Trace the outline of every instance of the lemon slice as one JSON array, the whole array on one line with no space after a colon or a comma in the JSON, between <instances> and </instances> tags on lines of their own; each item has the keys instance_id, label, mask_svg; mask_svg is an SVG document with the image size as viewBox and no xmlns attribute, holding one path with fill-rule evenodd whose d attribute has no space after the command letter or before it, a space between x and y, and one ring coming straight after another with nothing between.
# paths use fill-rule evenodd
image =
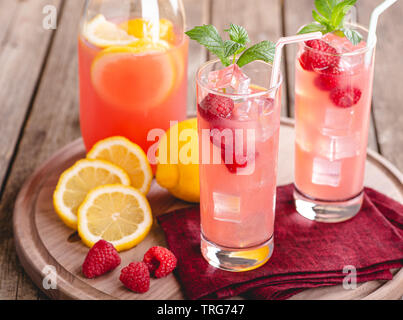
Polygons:
<instances>
[{"instance_id":1,"label":"lemon slice","mask_svg":"<svg viewBox=\"0 0 403 320\"><path fill-rule=\"evenodd\" d=\"M126 250L131 248L143 240L150 231L152 224L152 216L150 207L148 202L144 195L136 189L132 187L117 184L101 186L90 191L85 200L78 210L78 231L82 240L87 246L92 247L98 240L103 239L109 242L119 251Z\"/></svg>"},{"instance_id":2,"label":"lemon slice","mask_svg":"<svg viewBox=\"0 0 403 320\"><path fill-rule=\"evenodd\" d=\"M120 167L102 160L86 160L80 160L70 168L65 171L60 177L53 196L54 207L57 213L66 225L74 229L77 229L77 212L78 208L84 200L88 192L95 187L107 184L117 184L130 185L130 178Z\"/></svg>"},{"instance_id":3,"label":"lemon slice","mask_svg":"<svg viewBox=\"0 0 403 320\"><path fill-rule=\"evenodd\" d=\"M94 18L84 26L84 37L91 43L99 47L103 48L111 46L125 46L137 40L134 36L130 35L124 30L113 23L106 20L104 16L101 13Z\"/></svg>"},{"instance_id":4,"label":"lemon slice","mask_svg":"<svg viewBox=\"0 0 403 320\"><path fill-rule=\"evenodd\" d=\"M153 52L164 52L170 49L170 46L168 42L164 40L161 40L153 41L149 39L140 39L133 42L129 45L129 49L130 47L132 53Z\"/></svg>"},{"instance_id":5,"label":"lemon slice","mask_svg":"<svg viewBox=\"0 0 403 320\"><path fill-rule=\"evenodd\" d=\"M139 39L132 42L126 46L111 46L105 49L99 53L96 57L94 63L98 59L102 58L102 57L112 53L125 53L134 54L145 53L160 52L164 52L168 50L171 46L167 42L163 40L159 40L155 42L148 39Z\"/></svg>"},{"instance_id":6,"label":"lemon slice","mask_svg":"<svg viewBox=\"0 0 403 320\"><path fill-rule=\"evenodd\" d=\"M129 34L137 38L152 38L153 30L156 26L154 27L155 24L152 21L140 18L132 19L124 22L119 25L120 28L124 30ZM172 22L166 19L159 19L159 39L167 41L173 43L175 40L174 26L173 26Z\"/></svg>"},{"instance_id":7,"label":"lemon slice","mask_svg":"<svg viewBox=\"0 0 403 320\"><path fill-rule=\"evenodd\" d=\"M174 89L176 84L176 66L173 58L168 51L165 55L164 53L170 45L166 42L161 40L157 42L145 39L140 39L125 47L114 46L101 51L95 58L91 67L91 78L93 86L101 98L110 104L128 112L133 112L133 110L149 110L154 107L158 106L166 100ZM144 57L147 52L152 52L148 57Z\"/></svg>"},{"instance_id":8,"label":"lemon slice","mask_svg":"<svg viewBox=\"0 0 403 320\"><path fill-rule=\"evenodd\" d=\"M87 155L87 159L101 159L113 163L126 171L130 178L131 185L140 191L144 194L148 194L153 177L152 171L146 155L142 149L138 145L123 137L111 137L96 143Z\"/></svg>"}]
</instances>

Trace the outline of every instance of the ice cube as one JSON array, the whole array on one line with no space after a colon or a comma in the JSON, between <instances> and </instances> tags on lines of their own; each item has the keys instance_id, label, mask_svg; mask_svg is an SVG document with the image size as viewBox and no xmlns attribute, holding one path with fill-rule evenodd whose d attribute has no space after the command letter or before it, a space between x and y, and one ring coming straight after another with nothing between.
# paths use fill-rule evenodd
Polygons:
<instances>
[{"instance_id":1,"label":"ice cube","mask_svg":"<svg viewBox=\"0 0 403 320\"><path fill-rule=\"evenodd\" d=\"M361 140L361 136L360 132L355 132L355 133L345 136L333 137L335 145L333 159L338 160L346 158L354 157L360 154L361 149L361 145L360 140Z\"/></svg>"},{"instance_id":2,"label":"ice cube","mask_svg":"<svg viewBox=\"0 0 403 320\"><path fill-rule=\"evenodd\" d=\"M229 222L240 223L241 221L241 200L240 196L231 195L217 192L213 192L214 214L214 219L216 220Z\"/></svg>"},{"instance_id":3,"label":"ice cube","mask_svg":"<svg viewBox=\"0 0 403 320\"><path fill-rule=\"evenodd\" d=\"M323 134L333 134L337 132L349 130L352 125L354 114L353 108L344 109L340 108L329 108L325 111L324 124L321 130Z\"/></svg>"},{"instance_id":4,"label":"ice cube","mask_svg":"<svg viewBox=\"0 0 403 320\"><path fill-rule=\"evenodd\" d=\"M254 108L253 101L252 99L240 99L235 102L235 107L233 111L233 117L238 120L246 120L255 118L257 114L257 110Z\"/></svg>"},{"instance_id":5,"label":"ice cube","mask_svg":"<svg viewBox=\"0 0 403 320\"><path fill-rule=\"evenodd\" d=\"M235 107L233 112L233 116L238 120L257 120L260 118L267 118L272 117L274 110L274 100L266 97L256 97L258 98L239 99L235 100Z\"/></svg>"},{"instance_id":6,"label":"ice cube","mask_svg":"<svg viewBox=\"0 0 403 320\"><path fill-rule=\"evenodd\" d=\"M237 64L233 64L223 69L210 72L208 76L208 87L211 89L218 89L226 93L239 94L245 94L249 93L250 78L244 74Z\"/></svg>"},{"instance_id":7,"label":"ice cube","mask_svg":"<svg viewBox=\"0 0 403 320\"><path fill-rule=\"evenodd\" d=\"M335 187L339 186L340 181L341 177L340 175L341 171L341 161L331 161L324 158L320 158L316 157L318 158L314 158L312 172L312 183L319 185L325 185Z\"/></svg>"},{"instance_id":8,"label":"ice cube","mask_svg":"<svg viewBox=\"0 0 403 320\"><path fill-rule=\"evenodd\" d=\"M354 157L360 154L361 150L361 136L360 132L356 132L351 134L345 135L334 135L326 134L318 139L318 143L319 151L320 155L330 160L330 161L339 160L347 158Z\"/></svg>"}]
</instances>

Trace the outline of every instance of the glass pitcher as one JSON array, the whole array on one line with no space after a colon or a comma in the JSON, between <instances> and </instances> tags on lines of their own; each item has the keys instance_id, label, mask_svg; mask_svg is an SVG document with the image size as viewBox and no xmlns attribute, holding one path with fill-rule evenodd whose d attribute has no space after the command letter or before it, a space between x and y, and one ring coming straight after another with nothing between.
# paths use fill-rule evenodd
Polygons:
<instances>
[{"instance_id":1,"label":"glass pitcher","mask_svg":"<svg viewBox=\"0 0 403 320\"><path fill-rule=\"evenodd\" d=\"M123 136L138 144L147 154L148 148L156 141L147 141L148 132L153 129L168 129L171 121L180 121L186 119L187 72L188 40L184 34L185 20L183 5L181 0L88 0L85 5L78 40L80 93L80 122L82 134L87 151L99 140L113 136Z\"/></svg>"}]
</instances>

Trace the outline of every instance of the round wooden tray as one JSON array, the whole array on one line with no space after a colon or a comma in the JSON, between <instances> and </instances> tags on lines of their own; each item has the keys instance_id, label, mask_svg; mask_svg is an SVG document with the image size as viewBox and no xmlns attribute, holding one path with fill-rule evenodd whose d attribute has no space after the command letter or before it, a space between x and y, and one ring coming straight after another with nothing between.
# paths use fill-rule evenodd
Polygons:
<instances>
[{"instance_id":1,"label":"round wooden tray","mask_svg":"<svg viewBox=\"0 0 403 320\"><path fill-rule=\"evenodd\" d=\"M88 250L81 242L77 234L63 224L53 210L52 195L60 173L79 159L85 157L84 143L79 139L64 147L43 164L26 182L20 192L15 205L13 220L15 242L18 255L24 268L35 283L45 294L55 299L184 299L179 284L173 275L157 280L152 279L150 290L144 294L135 294L125 289L118 280L120 268L100 278L91 280L84 278L81 273L81 266ZM293 299L358 299L362 298L385 299L399 299L403 294L403 269L395 271L394 279L388 282L374 281L361 284L356 290L346 290L339 286L306 290L293 297ZM381 191L400 202L403 202L402 174L386 160L374 152L368 151L365 185ZM294 130L292 120L282 119L281 126L278 179L279 185L293 182L293 172ZM172 210L191 205L172 197L154 181L148 197L155 217ZM158 224L154 223L152 230L145 240L133 249L122 253L122 266L136 260L141 260L147 249L154 245L165 245L164 234ZM53 266L57 273L57 289L45 289L43 283L48 266Z\"/></svg>"}]
</instances>

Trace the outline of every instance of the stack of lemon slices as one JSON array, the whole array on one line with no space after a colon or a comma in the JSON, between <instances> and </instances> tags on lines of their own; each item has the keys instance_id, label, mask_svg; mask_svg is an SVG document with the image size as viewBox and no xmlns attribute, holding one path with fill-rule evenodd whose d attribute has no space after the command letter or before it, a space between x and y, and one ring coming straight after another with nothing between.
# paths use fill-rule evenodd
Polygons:
<instances>
[{"instance_id":1,"label":"stack of lemon slices","mask_svg":"<svg viewBox=\"0 0 403 320\"><path fill-rule=\"evenodd\" d=\"M71 228L77 229L82 241L91 248L98 240L103 239L113 244L118 251L130 249L144 239L151 229L152 223L152 213L146 195L149 190L153 176L151 168L144 151L137 145L122 137L113 137L98 142L89 152L86 159L80 160L61 175L53 196L55 210L64 223Z\"/></svg>"}]
</instances>

